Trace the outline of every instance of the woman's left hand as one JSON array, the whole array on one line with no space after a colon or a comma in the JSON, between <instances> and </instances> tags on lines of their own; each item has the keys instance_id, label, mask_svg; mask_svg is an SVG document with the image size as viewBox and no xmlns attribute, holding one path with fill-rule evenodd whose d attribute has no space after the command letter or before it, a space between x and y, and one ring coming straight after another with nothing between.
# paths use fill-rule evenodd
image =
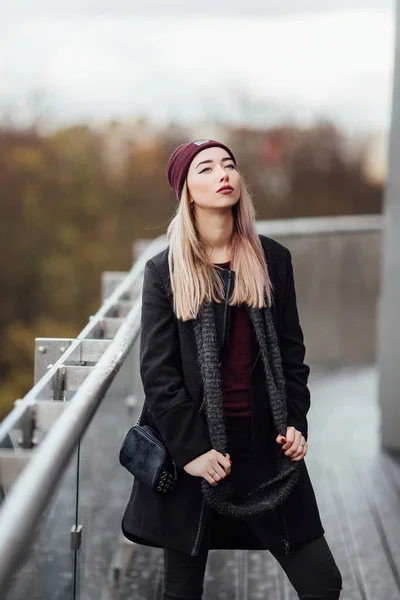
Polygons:
<instances>
[{"instance_id":1,"label":"woman's left hand","mask_svg":"<svg viewBox=\"0 0 400 600\"><path fill-rule=\"evenodd\" d=\"M292 461L299 461L305 457L308 448L308 444L300 431L296 430L293 426L288 426L286 433L286 438L279 434L276 439L279 444L283 443L282 448L286 455L290 457Z\"/></svg>"}]
</instances>

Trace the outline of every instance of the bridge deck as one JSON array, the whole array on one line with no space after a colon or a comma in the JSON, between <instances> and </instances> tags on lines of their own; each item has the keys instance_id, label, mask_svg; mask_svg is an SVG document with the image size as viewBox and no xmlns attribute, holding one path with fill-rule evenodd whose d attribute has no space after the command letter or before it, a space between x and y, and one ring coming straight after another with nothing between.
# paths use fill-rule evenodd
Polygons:
<instances>
[{"instance_id":1,"label":"bridge deck","mask_svg":"<svg viewBox=\"0 0 400 600\"><path fill-rule=\"evenodd\" d=\"M349 369L333 375L316 375L311 378L312 406L309 417L309 450L306 460L317 498L327 538L343 577L342 600L400 600L400 457L387 454L380 449L379 434L379 412L377 402L377 375L374 368L354 370ZM241 600L297 600L297 595L280 566L268 551L211 550L206 569L204 600L236 599ZM132 557L119 593L114 599L159 600L161 591L163 568L162 550L133 545L126 548Z\"/></svg>"}]
</instances>

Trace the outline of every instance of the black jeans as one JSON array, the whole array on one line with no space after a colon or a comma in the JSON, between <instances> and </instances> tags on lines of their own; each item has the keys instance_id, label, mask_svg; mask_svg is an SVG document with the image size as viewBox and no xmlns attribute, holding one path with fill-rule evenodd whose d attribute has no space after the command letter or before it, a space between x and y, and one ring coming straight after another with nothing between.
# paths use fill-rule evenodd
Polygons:
<instances>
[{"instance_id":1,"label":"black jeans","mask_svg":"<svg viewBox=\"0 0 400 600\"><path fill-rule=\"evenodd\" d=\"M288 556L271 552L283 569L297 592L300 599L306 600L337 600L340 596L340 591L342 587L342 577L324 535L314 540L305 544ZM193 556L174 550L164 548L164 577L163 600L201 600L203 591L203 585L208 553L208 549L204 544L198 556Z\"/></svg>"},{"instance_id":2,"label":"black jeans","mask_svg":"<svg viewBox=\"0 0 400 600\"><path fill-rule=\"evenodd\" d=\"M342 587L342 577L324 535L286 555L270 551L284 570L300 599L307 600L335 600L339 598ZM209 549L208 550L207 536L203 536L198 557L164 547L164 579L163 600L201 600L203 591L203 584ZM250 431L245 434L227 430L228 444L232 460L238 456L250 456Z\"/></svg>"}]
</instances>

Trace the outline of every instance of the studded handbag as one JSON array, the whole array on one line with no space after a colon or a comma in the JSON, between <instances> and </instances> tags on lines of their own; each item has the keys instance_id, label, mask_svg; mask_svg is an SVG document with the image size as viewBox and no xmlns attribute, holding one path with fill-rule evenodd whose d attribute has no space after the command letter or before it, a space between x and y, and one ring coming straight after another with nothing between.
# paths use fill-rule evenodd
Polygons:
<instances>
[{"instance_id":1,"label":"studded handbag","mask_svg":"<svg viewBox=\"0 0 400 600\"><path fill-rule=\"evenodd\" d=\"M161 494L164 494L171 490L177 479L177 471L176 466L161 437L155 429L148 425L140 425L143 410L142 410L136 423L127 433L122 444L119 454L119 458L120 464L126 468L133 476L143 483L149 486L155 491Z\"/></svg>"}]
</instances>

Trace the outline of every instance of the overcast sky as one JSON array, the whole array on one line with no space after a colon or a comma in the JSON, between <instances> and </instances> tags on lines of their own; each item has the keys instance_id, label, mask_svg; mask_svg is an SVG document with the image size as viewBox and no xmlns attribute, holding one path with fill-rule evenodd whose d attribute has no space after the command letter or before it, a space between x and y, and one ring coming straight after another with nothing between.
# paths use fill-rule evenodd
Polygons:
<instances>
[{"instance_id":1,"label":"overcast sky","mask_svg":"<svg viewBox=\"0 0 400 600\"><path fill-rule=\"evenodd\" d=\"M57 120L70 121L85 119L133 118L142 114L158 122L174 119L185 121L213 118L229 121L271 123L286 117L306 122L321 116L330 117L345 127L368 130L388 128L394 46L394 2L387 0L256 0L171 1L99 0L15 1L3 6L0 27L0 105L20 114L35 94L39 94L43 105ZM240 101L243 95L248 99L245 105Z\"/></svg>"},{"instance_id":2,"label":"overcast sky","mask_svg":"<svg viewBox=\"0 0 400 600\"><path fill-rule=\"evenodd\" d=\"M173 13L181 15L188 14L203 14L212 11L212 16L219 14L228 17L230 13L244 15L264 15L273 16L285 14L301 14L330 11L343 9L354 10L360 9L365 10L371 9L384 11L393 9L395 0L245 0L189 0L56 0L12 0L1 0L0 4L4 7L2 16L8 17L17 15L34 16L43 15L47 16L62 15L80 19L84 15L97 15L101 13L126 15L149 14L169 14Z\"/></svg>"}]
</instances>

